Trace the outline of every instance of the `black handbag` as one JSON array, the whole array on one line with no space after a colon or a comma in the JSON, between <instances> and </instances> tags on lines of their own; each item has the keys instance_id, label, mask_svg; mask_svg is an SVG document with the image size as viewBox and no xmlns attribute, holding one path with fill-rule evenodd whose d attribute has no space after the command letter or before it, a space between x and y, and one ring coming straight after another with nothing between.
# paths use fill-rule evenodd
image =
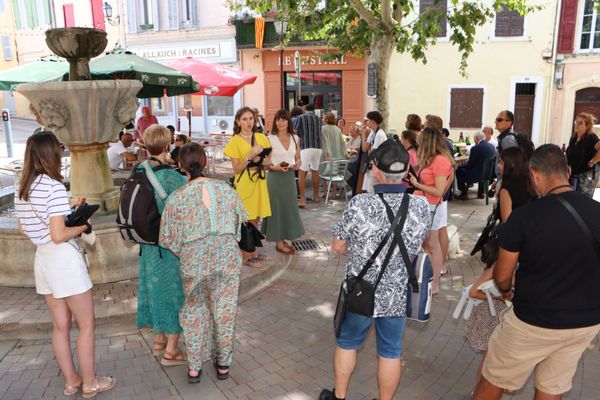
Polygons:
<instances>
[{"instance_id":1,"label":"black handbag","mask_svg":"<svg viewBox=\"0 0 600 400\"><path fill-rule=\"evenodd\" d=\"M261 233L255 226L255 225L249 222L242 222L240 230L240 240L238 244L241 250L245 251L250 253L255 251L257 247L263 247L262 241L265 237Z\"/></svg>"},{"instance_id":2,"label":"black handbag","mask_svg":"<svg viewBox=\"0 0 600 400\"><path fill-rule=\"evenodd\" d=\"M390 245L375 283L373 284L363 279L368 270L373 264L385 245L397 229L401 232L403 226L408 212L409 201L409 195L404 195L400 207L400 209L390 226L385 236L364 266L358 276L352 276L348 277L342 282L334 319L334 330L337 338L341 333L341 326L347 311L366 316L372 317L374 313L375 297L375 291L383 275L396 246Z\"/></svg>"}]
</instances>

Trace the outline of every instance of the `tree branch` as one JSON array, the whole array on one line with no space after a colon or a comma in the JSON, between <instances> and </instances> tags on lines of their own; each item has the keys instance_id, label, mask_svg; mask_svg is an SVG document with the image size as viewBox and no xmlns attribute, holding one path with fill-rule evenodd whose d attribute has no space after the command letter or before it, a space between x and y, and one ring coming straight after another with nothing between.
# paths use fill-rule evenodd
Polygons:
<instances>
[{"instance_id":1,"label":"tree branch","mask_svg":"<svg viewBox=\"0 0 600 400\"><path fill-rule=\"evenodd\" d=\"M394 0L393 4L395 7L394 11L393 12L393 17L396 22L396 23L400 24L402 22L403 16L402 5L401 7L400 1L396 0Z\"/></svg>"},{"instance_id":2,"label":"tree branch","mask_svg":"<svg viewBox=\"0 0 600 400\"><path fill-rule=\"evenodd\" d=\"M364 19L373 30L378 30L378 23L376 18L373 13L370 12L364 5L361 0L349 0L354 9L362 19Z\"/></svg>"},{"instance_id":3,"label":"tree branch","mask_svg":"<svg viewBox=\"0 0 600 400\"><path fill-rule=\"evenodd\" d=\"M382 0L381 5L381 11L382 21L384 25L388 30L392 30L393 28L394 23L392 19L391 12L391 7L390 0Z\"/></svg>"}]
</instances>

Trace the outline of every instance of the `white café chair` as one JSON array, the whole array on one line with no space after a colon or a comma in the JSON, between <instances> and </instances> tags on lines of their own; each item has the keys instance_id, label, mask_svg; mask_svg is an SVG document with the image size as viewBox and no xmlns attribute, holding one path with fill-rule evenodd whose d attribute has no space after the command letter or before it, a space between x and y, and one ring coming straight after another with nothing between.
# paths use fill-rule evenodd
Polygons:
<instances>
[{"instance_id":1,"label":"white caf\u00e9 chair","mask_svg":"<svg viewBox=\"0 0 600 400\"><path fill-rule=\"evenodd\" d=\"M347 202L347 196L345 176L349 162L348 160L328 160L320 163L319 167L319 171L325 169L329 166L328 174L324 175L318 173L320 178L328 183L326 196L325 203L327 203L329 198L329 194L333 183L341 187L345 195L345 199Z\"/></svg>"}]
</instances>

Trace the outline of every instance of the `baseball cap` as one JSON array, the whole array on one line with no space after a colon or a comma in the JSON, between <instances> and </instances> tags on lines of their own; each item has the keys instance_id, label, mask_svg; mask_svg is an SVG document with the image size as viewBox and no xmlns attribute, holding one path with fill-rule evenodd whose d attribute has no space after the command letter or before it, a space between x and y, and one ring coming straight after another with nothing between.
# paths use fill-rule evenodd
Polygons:
<instances>
[{"instance_id":1,"label":"baseball cap","mask_svg":"<svg viewBox=\"0 0 600 400\"><path fill-rule=\"evenodd\" d=\"M388 173L402 173L406 171L407 165L409 162L409 155L403 145L397 141L392 139L389 139L384 142L376 149L371 153L370 157L374 165L383 172Z\"/></svg>"}]
</instances>

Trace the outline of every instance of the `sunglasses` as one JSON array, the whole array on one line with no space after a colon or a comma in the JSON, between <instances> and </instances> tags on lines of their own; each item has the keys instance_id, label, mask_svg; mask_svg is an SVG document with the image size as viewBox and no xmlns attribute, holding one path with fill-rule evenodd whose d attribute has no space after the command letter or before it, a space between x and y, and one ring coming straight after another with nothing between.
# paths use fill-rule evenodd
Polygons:
<instances>
[{"instance_id":1,"label":"sunglasses","mask_svg":"<svg viewBox=\"0 0 600 400\"><path fill-rule=\"evenodd\" d=\"M501 118L496 118L495 121L498 122L503 122L503 121L507 122L510 120Z\"/></svg>"},{"instance_id":2,"label":"sunglasses","mask_svg":"<svg viewBox=\"0 0 600 400\"><path fill-rule=\"evenodd\" d=\"M585 124L585 121L579 120L575 120L574 123L576 125L581 125Z\"/></svg>"}]
</instances>

